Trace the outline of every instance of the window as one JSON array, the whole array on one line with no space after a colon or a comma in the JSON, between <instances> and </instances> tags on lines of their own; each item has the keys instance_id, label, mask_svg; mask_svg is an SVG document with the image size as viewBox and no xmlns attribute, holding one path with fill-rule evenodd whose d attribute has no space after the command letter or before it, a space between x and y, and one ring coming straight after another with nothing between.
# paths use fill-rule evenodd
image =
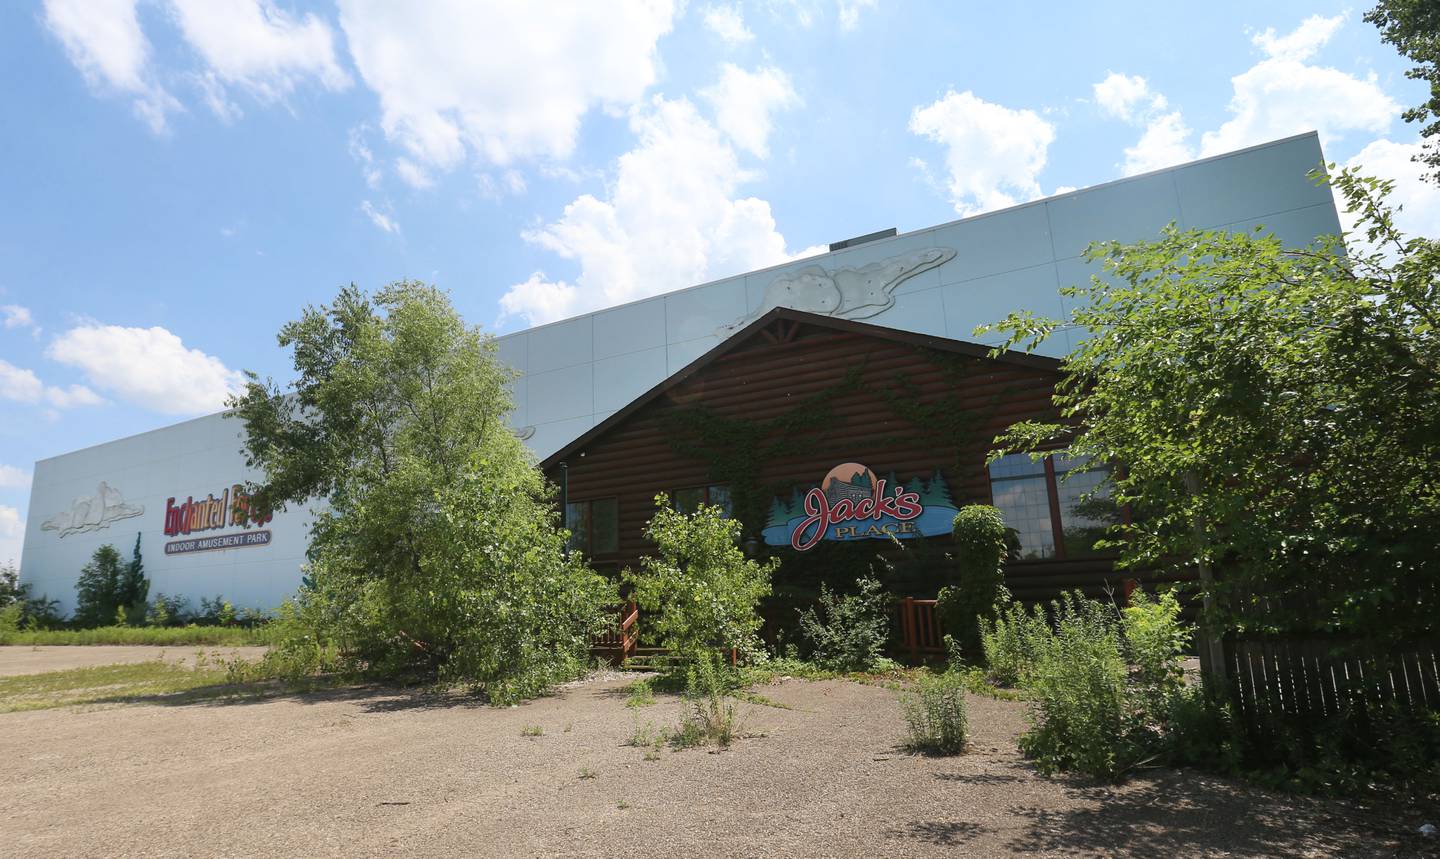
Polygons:
<instances>
[{"instance_id":1,"label":"window","mask_svg":"<svg viewBox=\"0 0 1440 859\"><path fill-rule=\"evenodd\" d=\"M713 485L680 489L673 492L672 505L675 510L688 515L694 513L701 504L722 507L724 518L731 518L733 509L730 488L725 484Z\"/></svg>"},{"instance_id":2,"label":"window","mask_svg":"<svg viewBox=\"0 0 1440 859\"><path fill-rule=\"evenodd\" d=\"M1007 525L1015 530L1019 544L1014 557L1025 560L1082 558L1100 554L1095 545L1109 526L1122 522L1122 512L1111 499L1107 469L1101 468L1069 474L1084 462L1059 453L1037 463L1021 453L1002 457L990 466L992 502L1003 513Z\"/></svg>"},{"instance_id":3,"label":"window","mask_svg":"<svg viewBox=\"0 0 1440 859\"><path fill-rule=\"evenodd\" d=\"M618 552L618 501L614 498L591 500L569 502L566 507L566 526L571 532L569 547L591 556Z\"/></svg>"}]
</instances>

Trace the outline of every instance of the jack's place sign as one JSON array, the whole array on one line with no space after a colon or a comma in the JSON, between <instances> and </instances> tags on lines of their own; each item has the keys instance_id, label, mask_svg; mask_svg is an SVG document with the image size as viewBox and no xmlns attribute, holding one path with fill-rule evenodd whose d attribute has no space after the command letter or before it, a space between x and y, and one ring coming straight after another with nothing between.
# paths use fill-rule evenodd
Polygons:
<instances>
[{"instance_id":1,"label":"jack's place sign","mask_svg":"<svg viewBox=\"0 0 1440 859\"><path fill-rule=\"evenodd\" d=\"M798 489L789 501L776 498L763 536L768 545L789 546L798 551L808 551L824 540L845 541L865 539L904 539L949 534L957 509L938 469L928 481L916 477L905 483L900 482L893 472L886 478L878 478L871 469L856 462L839 464L826 474L819 485L802 492Z\"/></svg>"}]
</instances>

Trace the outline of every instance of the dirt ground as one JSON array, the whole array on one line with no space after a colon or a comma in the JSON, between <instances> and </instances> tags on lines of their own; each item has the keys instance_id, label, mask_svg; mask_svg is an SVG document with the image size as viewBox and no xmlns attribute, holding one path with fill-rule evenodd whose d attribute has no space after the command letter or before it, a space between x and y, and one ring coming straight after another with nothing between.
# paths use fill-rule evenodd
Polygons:
<instances>
[{"instance_id":1,"label":"dirt ground","mask_svg":"<svg viewBox=\"0 0 1440 859\"><path fill-rule=\"evenodd\" d=\"M682 702L663 696L655 706L628 710L621 688L629 678L611 676L573 685L557 695L506 710L418 693L363 688L250 701L112 706L0 714L0 853L19 856L958 856L1333 856L1426 855L1440 845L1414 833L1421 820L1378 819L1352 805L1274 794L1193 773L1163 772L1116 787L1038 776L1019 756L1013 739L1023 727L1023 706L974 696L969 701L974 746L960 758L910 756L896 747L903 728L894 691L846 681L784 681L759 691L794 709L741 704L747 737L725 751L661 751L655 761L626 743L638 726L675 724ZM522 737L522 729L539 725L543 736Z\"/></svg>"},{"instance_id":2,"label":"dirt ground","mask_svg":"<svg viewBox=\"0 0 1440 859\"><path fill-rule=\"evenodd\" d=\"M203 652L213 660L216 655L228 659L237 656L252 660L264 655L266 647L219 647L203 645L164 646L0 646L0 677L31 674L75 668L143 662L161 658L171 662L194 664L196 652Z\"/></svg>"}]
</instances>

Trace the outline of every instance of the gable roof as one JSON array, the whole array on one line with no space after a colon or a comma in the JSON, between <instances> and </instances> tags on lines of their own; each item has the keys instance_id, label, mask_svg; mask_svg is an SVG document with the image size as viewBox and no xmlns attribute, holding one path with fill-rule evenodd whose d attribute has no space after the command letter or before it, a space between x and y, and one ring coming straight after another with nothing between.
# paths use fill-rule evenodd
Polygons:
<instances>
[{"instance_id":1,"label":"gable roof","mask_svg":"<svg viewBox=\"0 0 1440 859\"><path fill-rule=\"evenodd\" d=\"M591 443L643 407L696 374L718 359L737 350L778 320L786 320L841 332L858 334L913 346L975 357L1035 369L1057 371L1062 363L1060 359L1007 350L992 358L992 347L970 342L900 330L781 307L777 307L764 314L693 361L541 461L540 467L546 471Z\"/></svg>"}]
</instances>

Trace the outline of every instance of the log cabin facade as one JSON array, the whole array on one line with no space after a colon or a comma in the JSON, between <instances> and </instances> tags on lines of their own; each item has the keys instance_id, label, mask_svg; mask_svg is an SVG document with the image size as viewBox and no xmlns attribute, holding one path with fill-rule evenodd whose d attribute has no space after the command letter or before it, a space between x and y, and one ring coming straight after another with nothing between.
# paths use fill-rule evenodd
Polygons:
<instances>
[{"instance_id":1,"label":"log cabin facade","mask_svg":"<svg viewBox=\"0 0 1440 859\"><path fill-rule=\"evenodd\" d=\"M847 591L856 576L879 563L892 593L928 598L954 575L946 554L954 508L979 502L1002 509L1018 543L1007 569L1007 583L1016 598L1039 601L1076 587L1096 596L1134 574L1116 574L1112 558L1094 549L1094 538L1120 511L1106 510L1103 485L1088 501L1083 497L1104 478L1097 470L1064 481L1069 462L1061 451L1038 464L1021 455L986 464L994 436L1017 421L1057 419L1051 397L1060 372L1056 359L1011 352L992 357L988 347L777 307L544 460L541 467L562 489L573 545L598 569L614 571L633 565L652 547L643 536L660 492L682 511L710 502L741 521L747 554L781 558L775 589L781 602L803 604L821 581ZM897 496L907 489L941 515L883 516L853 500L842 508L871 514L829 529L813 521L795 541L788 539L804 524L806 496L820 485L832 500L848 491L857 499Z\"/></svg>"}]
</instances>

